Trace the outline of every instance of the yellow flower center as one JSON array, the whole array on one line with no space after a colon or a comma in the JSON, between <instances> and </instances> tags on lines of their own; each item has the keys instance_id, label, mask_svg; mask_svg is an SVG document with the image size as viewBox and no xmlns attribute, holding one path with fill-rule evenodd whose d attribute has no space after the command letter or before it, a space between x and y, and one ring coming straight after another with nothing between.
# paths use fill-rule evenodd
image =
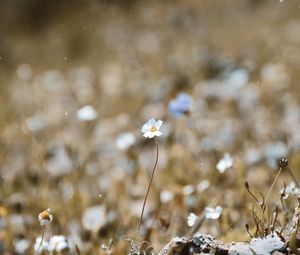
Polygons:
<instances>
[{"instance_id":1,"label":"yellow flower center","mask_svg":"<svg viewBox=\"0 0 300 255\"><path fill-rule=\"evenodd\" d=\"M157 131L157 128L156 127L152 127L151 126L150 131L153 132Z\"/></svg>"}]
</instances>

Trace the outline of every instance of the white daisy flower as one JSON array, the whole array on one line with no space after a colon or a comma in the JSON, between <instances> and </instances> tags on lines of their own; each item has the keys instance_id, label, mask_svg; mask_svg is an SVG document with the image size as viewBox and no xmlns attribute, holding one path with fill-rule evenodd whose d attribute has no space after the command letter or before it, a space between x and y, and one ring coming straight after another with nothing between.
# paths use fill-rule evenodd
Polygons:
<instances>
[{"instance_id":1,"label":"white daisy flower","mask_svg":"<svg viewBox=\"0 0 300 255\"><path fill-rule=\"evenodd\" d=\"M198 218L198 216L193 213L190 213L187 219L187 223L189 227L192 227L194 225Z\"/></svg>"},{"instance_id":2,"label":"white daisy flower","mask_svg":"<svg viewBox=\"0 0 300 255\"><path fill-rule=\"evenodd\" d=\"M49 224L53 219L53 217L50 213L50 209L49 208L39 214L38 217L39 221L42 226L45 225Z\"/></svg>"},{"instance_id":3,"label":"white daisy flower","mask_svg":"<svg viewBox=\"0 0 300 255\"><path fill-rule=\"evenodd\" d=\"M159 130L163 122L164 121L158 120L157 121L153 118L149 120L142 126L141 132L142 132L144 137L148 138L152 138L156 136L161 136L162 134L161 130L160 132Z\"/></svg>"}]
</instances>

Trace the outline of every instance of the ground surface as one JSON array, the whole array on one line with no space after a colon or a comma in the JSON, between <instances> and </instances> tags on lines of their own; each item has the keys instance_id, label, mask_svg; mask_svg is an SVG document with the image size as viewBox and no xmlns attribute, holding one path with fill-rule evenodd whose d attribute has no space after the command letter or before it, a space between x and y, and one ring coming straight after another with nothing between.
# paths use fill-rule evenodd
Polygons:
<instances>
[{"instance_id":1,"label":"ground surface","mask_svg":"<svg viewBox=\"0 0 300 255\"><path fill-rule=\"evenodd\" d=\"M299 179L300 150L300 109L299 105L300 49L300 2L295 0L273 1L97 1L51 1L40 4L29 1L2 1L0 11L0 145L0 249L5 254L32 254L34 241L42 232L36 215L49 207L55 219L46 227L46 240L55 235L64 235L85 254L103 254L102 245L113 239L114 254L124 254L128 246L125 238L133 235L137 226L143 200L155 158L155 143L142 137L140 130L144 122L153 117L164 121L162 128L163 136L159 138L159 162L147 205L141 233L149 233L149 240L156 253L175 236L188 235L187 216L192 212L200 217L207 207L221 206L222 212L218 219L205 221L199 230L224 241L244 241L250 238L244 227L248 222L251 234L255 232L255 225L250 210L255 201L244 188L245 181L249 182L251 189L259 198L259 191L265 196L277 172L277 160L288 156L290 168ZM180 92L187 92L194 102L187 117L174 118L168 111L168 103ZM288 186L292 180L288 172L283 171L269 198L270 215L276 204L280 207L279 222L284 223L279 193L285 182ZM78 120L77 111L85 105L92 105L97 113L95 119L86 122ZM227 152L233 159L233 165L222 174L215 166ZM291 219L297 203L294 189L284 203ZM127 140L119 134L129 133Z\"/></svg>"}]
</instances>

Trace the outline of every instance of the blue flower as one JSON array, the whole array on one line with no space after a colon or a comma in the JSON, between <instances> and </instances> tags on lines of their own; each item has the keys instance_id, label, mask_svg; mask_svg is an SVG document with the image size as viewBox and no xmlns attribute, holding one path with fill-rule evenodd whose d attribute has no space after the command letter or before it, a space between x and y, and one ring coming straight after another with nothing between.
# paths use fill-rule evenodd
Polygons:
<instances>
[{"instance_id":1,"label":"blue flower","mask_svg":"<svg viewBox=\"0 0 300 255\"><path fill-rule=\"evenodd\" d=\"M177 97L169 102L168 109L170 113L173 117L181 117L181 116L190 112L192 103L192 97L187 94L182 92L177 95Z\"/></svg>"}]
</instances>

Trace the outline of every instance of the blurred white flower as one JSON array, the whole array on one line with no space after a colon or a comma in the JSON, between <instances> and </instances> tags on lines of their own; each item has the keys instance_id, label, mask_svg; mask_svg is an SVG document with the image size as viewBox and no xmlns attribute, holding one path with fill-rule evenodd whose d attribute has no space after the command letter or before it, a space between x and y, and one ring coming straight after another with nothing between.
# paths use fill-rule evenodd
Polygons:
<instances>
[{"instance_id":1,"label":"blurred white flower","mask_svg":"<svg viewBox=\"0 0 300 255\"><path fill-rule=\"evenodd\" d=\"M280 141L276 141L276 142L266 144L263 149L264 150L264 154L268 165L274 169L276 169L278 166L278 160L288 155L288 148L286 144L284 142Z\"/></svg>"},{"instance_id":2,"label":"blurred white flower","mask_svg":"<svg viewBox=\"0 0 300 255\"><path fill-rule=\"evenodd\" d=\"M135 138L133 134L131 133L122 133L117 137L116 141L116 145L118 149L122 150L126 150L132 146L135 142Z\"/></svg>"},{"instance_id":3,"label":"blurred white flower","mask_svg":"<svg viewBox=\"0 0 300 255\"><path fill-rule=\"evenodd\" d=\"M67 240L65 236L61 235L55 235L50 238L48 250L51 252L55 251L56 252L62 252L64 250L69 249L69 245Z\"/></svg>"},{"instance_id":4,"label":"blurred white flower","mask_svg":"<svg viewBox=\"0 0 300 255\"><path fill-rule=\"evenodd\" d=\"M285 65L281 64L274 64L270 63L263 66L260 72L260 73L263 83L272 86L278 90L284 88L288 86L290 81L290 77L287 71L287 69Z\"/></svg>"},{"instance_id":5,"label":"blurred white flower","mask_svg":"<svg viewBox=\"0 0 300 255\"><path fill-rule=\"evenodd\" d=\"M95 120L97 118L98 114L94 107L90 105L85 105L87 106L84 106L77 111L77 116L78 120L83 122Z\"/></svg>"},{"instance_id":6,"label":"blurred white flower","mask_svg":"<svg viewBox=\"0 0 300 255\"><path fill-rule=\"evenodd\" d=\"M229 73L225 79L225 83L232 89L238 89L246 85L249 80L249 72L245 69L237 69L230 73Z\"/></svg>"},{"instance_id":7,"label":"blurred white flower","mask_svg":"<svg viewBox=\"0 0 300 255\"><path fill-rule=\"evenodd\" d=\"M147 121L142 127L141 131L142 131L144 137L148 138L152 138L156 136L160 136L163 134L159 130L163 122L164 121L158 120L157 121L153 118Z\"/></svg>"},{"instance_id":8,"label":"blurred white flower","mask_svg":"<svg viewBox=\"0 0 300 255\"><path fill-rule=\"evenodd\" d=\"M192 227L194 225L198 218L198 216L193 213L190 213L187 219L187 223L189 227Z\"/></svg>"},{"instance_id":9,"label":"blurred white flower","mask_svg":"<svg viewBox=\"0 0 300 255\"><path fill-rule=\"evenodd\" d=\"M223 209L222 208L221 206L217 206L216 208L208 207L205 208L205 218L208 219L212 219L214 220L219 218L221 214Z\"/></svg>"},{"instance_id":10,"label":"blurred white flower","mask_svg":"<svg viewBox=\"0 0 300 255\"><path fill-rule=\"evenodd\" d=\"M107 220L105 209L105 207L103 206L92 206L94 207L87 208L84 212L82 219L82 223L84 228L87 230L94 232L96 232L102 227L106 224Z\"/></svg>"},{"instance_id":11,"label":"blurred white flower","mask_svg":"<svg viewBox=\"0 0 300 255\"><path fill-rule=\"evenodd\" d=\"M190 195L188 196L184 196L184 203L187 208L190 209L194 208L197 204L198 202L198 198L194 195Z\"/></svg>"},{"instance_id":12,"label":"blurred white flower","mask_svg":"<svg viewBox=\"0 0 300 255\"><path fill-rule=\"evenodd\" d=\"M47 169L51 176L59 177L60 176L70 173L70 172L73 168L73 164L71 158L67 149L66 146L62 145L59 144L54 146L49 150L49 154L51 155L47 162Z\"/></svg>"},{"instance_id":13,"label":"blurred white flower","mask_svg":"<svg viewBox=\"0 0 300 255\"><path fill-rule=\"evenodd\" d=\"M38 132L43 130L46 126L46 121L43 115L37 115L26 119L25 124L29 131L34 132Z\"/></svg>"},{"instance_id":14,"label":"blurred white flower","mask_svg":"<svg viewBox=\"0 0 300 255\"><path fill-rule=\"evenodd\" d=\"M291 195L297 195L297 197L300 193L300 190L295 183L296 182L291 182L286 186L285 190L283 189L281 190L281 194L283 194L283 190L285 195L283 198L286 199Z\"/></svg>"},{"instance_id":15,"label":"blurred white flower","mask_svg":"<svg viewBox=\"0 0 300 255\"><path fill-rule=\"evenodd\" d=\"M244 159L245 163L248 165L253 165L259 162L262 158L262 154L261 150L260 150L256 148L248 148L245 150Z\"/></svg>"},{"instance_id":16,"label":"blurred white flower","mask_svg":"<svg viewBox=\"0 0 300 255\"><path fill-rule=\"evenodd\" d=\"M19 240L14 240L13 243L15 251L18 254L25 254L28 249L30 245L30 242L28 240L24 239L17 239Z\"/></svg>"},{"instance_id":17,"label":"blurred white flower","mask_svg":"<svg viewBox=\"0 0 300 255\"><path fill-rule=\"evenodd\" d=\"M45 253L43 252L48 252L49 250L49 242L44 240L41 245L42 238L40 237L38 237L38 239L37 237L34 245L34 249L35 253L38 251L39 251L38 254Z\"/></svg>"},{"instance_id":18,"label":"blurred white flower","mask_svg":"<svg viewBox=\"0 0 300 255\"><path fill-rule=\"evenodd\" d=\"M192 185L185 185L183 188L183 194L187 196L192 194L195 190L195 187Z\"/></svg>"},{"instance_id":19,"label":"blurred white flower","mask_svg":"<svg viewBox=\"0 0 300 255\"><path fill-rule=\"evenodd\" d=\"M66 237L62 235L55 235L51 237L49 241L44 240L42 244L41 243L42 238L41 237L37 238L35 243L34 248L35 252L37 252L39 248L39 254L41 253L48 252L51 254L57 254L69 249L70 249L70 246L68 242Z\"/></svg>"},{"instance_id":20,"label":"blurred white flower","mask_svg":"<svg viewBox=\"0 0 300 255\"><path fill-rule=\"evenodd\" d=\"M49 208L39 214L38 217L39 221L42 226L45 225L49 224L53 219L53 217L50 213L50 209Z\"/></svg>"},{"instance_id":21,"label":"blurred white flower","mask_svg":"<svg viewBox=\"0 0 300 255\"><path fill-rule=\"evenodd\" d=\"M47 70L43 75L41 82L44 87L50 92L61 92L64 90L66 81L64 75L61 71L55 70Z\"/></svg>"},{"instance_id":22,"label":"blurred white flower","mask_svg":"<svg viewBox=\"0 0 300 255\"><path fill-rule=\"evenodd\" d=\"M210 184L208 180L204 179L206 180L201 181L197 186L197 190L198 192L202 192L209 187Z\"/></svg>"},{"instance_id":23,"label":"blurred white flower","mask_svg":"<svg viewBox=\"0 0 300 255\"><path fill-rule=\"evenodd\" d=\"M216 167L217 169L220 173L224 173L225 171L233 166L233 158L229 155L231 154L225 153L222 159L218 162Z\"/></svg>"},{"instance_id":24,"label":"blurred white flower","mask_svg":"<svg viewBox=\"0 0 300 255\"><path fill-rule=\"evenodd\" d=\"M162 203L166 203L172 201L174 197L174 195L171 191L167 190L162 190L160 194L160 199Z\"/></svg>"},{"instance_id":25,"label":"blurred white flower","mask_svg":"<svg viewBox=\"0 0 300 255\"><path fill-rule=\"evenodd\" d=\"M31 66L28 64L26 63L19 65L16 72L19 79L25 81L31 78L32 76L33 71Z\"/></svg>"}]
</instances>

